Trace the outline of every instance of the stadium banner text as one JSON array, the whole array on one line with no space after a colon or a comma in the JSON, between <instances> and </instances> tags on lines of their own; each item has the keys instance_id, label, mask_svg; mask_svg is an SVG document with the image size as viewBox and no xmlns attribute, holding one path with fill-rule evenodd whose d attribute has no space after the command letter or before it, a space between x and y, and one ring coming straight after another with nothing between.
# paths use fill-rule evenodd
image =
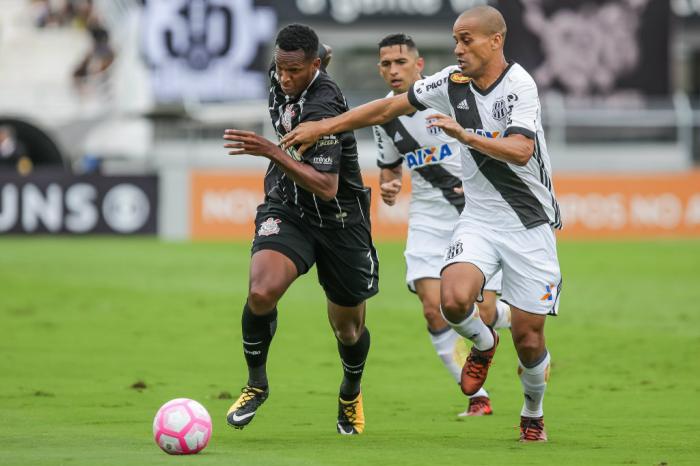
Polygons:
<instances>
[{"instance_id":1,"label":"stadium banner text","mask_svg":"<svg viewBox=\"0 0 700 466\"><path fill-rule=\"evenodd\" d=\"M564 230L558 235L563 238L580 238L584 239L605 238L683 237L700 236L700 171L679 174L657 175L587 175L583 176L561 175L555 178L555 186L564 221ZM257 205L263 201L263 174L259 172L238 173L213 171L196 171L191 174L191 214L190 231L192 239L252 239L254 231L253 224ZM389 207L382 203L378 194L378 174L374 171L364 171L364 182L372 188L372 227L375 237L381 239L404 239L406 234L410 194L410 179L404 177L403 188L396 205Z\"/></svg>"},{"instance_id":2,"label":"stadium banner text","mask_svg":"<svg viewBox=\"0 0 700 466\"><path fill-rule=\"evenodd\" d=\"M153 96L158 103L189 102L223 102L265 98L268 86L267 71L276 32L283 25L299 21L319 28L332 47L334 34L325 33L324 29L355 31L359 25L379 39L381 32L407 30L444 31L446 41L455 18L466 9L479 5L490 4L500 9L508 25L508 39L505 44L505 52L532 73L543 95L553 92L579 99L599 98L640 104L645 96L667 96L671 89L669 72L648 73L648 70L669 70L669 42L673 11L679 16L687 16L700 7L700 0L676 0L670 5L668 0L556 0L347 0L147 0L141 9L140 54L147 66Z\"/></svg>"},{"instance_id":3,"label":"stadium banner text","mask_svg":"<svg viewBox=\"0 0 700 466\"><path fill-rule=\"evenodd\" d=\"M95 175L83 176L46 172L24 177L17 175L0 175L0 234L155 234L157 230L158 200L158 179L154 176L124 176L108 177Z\"/></svg>"},{"instance_id":4,"label":"stadium banner text","mask_svg":"<svg viewBox=\"0 0 700 466\"><path fill-rule=\"evenodd\" d=\"M669 72L650 73L646 70L669 70L669 42L672 13L668 0L556 0L374 0L352 1L308 0L257 0L256 4L274 6L280 24L300 22L337 29L363 27L389 27L392 32L430 29L447 33L460 13L475 6L488 4L498 8L502 13L508 26L505 48L506 56L512 58L529 70L537 82L542 95L552 91L578 99L599 98L638 103L646 96L668 95L671 89ZM674 11L687 10L679 4L692 1L700 9L700 0L674 0Z\"/></svg>"}]
</instances>

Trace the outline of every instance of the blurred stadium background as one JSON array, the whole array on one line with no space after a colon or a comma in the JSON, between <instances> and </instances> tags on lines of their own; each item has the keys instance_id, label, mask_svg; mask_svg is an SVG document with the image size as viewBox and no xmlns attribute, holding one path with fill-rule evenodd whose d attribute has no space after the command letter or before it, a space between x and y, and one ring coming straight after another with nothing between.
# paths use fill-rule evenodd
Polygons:
<instances>
[{"instance_id":1,"label":"blurred stadium background","mask_svg":"<svg viewBox=\"0 0 700 466\"><path fill-rule=\"evenodd\" d=\"M322 40L335 48L330 74L338 81L352 106L386 94L376 70L376 42L389 32L406 32L414 37L427 61L427 74L453 63L450 27L456 14L471 6L488 3L501 8L509 25L507 55L525 66L538 80L562 209L567 225L562 237L697 236L700 232L700 179L694 170L700 162L700 1L696 0L351 0L147 0L0 0L0 132L2 191L0 233L78 233L158 234L167 239L248 237L254 206L261 200L259 172L265 161L251 157L227 158L220 144L224 127L250 128L272 136L264 100L272 39L281 25L302 21L316 28ZM377 237L399 237L403 233L408 195L398 209L374 208ZM369 131L360 131L360 155L368 184L374 183L374 148Z\"/></svg>"}]
</instances>

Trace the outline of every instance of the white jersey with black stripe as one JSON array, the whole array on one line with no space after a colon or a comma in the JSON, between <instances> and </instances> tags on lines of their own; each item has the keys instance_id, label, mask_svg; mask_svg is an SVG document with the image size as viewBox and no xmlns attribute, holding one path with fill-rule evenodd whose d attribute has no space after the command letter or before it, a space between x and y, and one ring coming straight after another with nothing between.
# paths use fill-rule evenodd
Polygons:
<instances>
[{"instance_id":1,"label":"white jersey with black stripe","mask_svg":"<svg viewBox=\"0 0 700 466\"><path fill-rule=\"evenodd\" d=\"M494 84L484 90L477 88L471 80L463 76L458 66L450 66L435 74L417 82L409 89L408 98L418 110L433 108L454 118L467 130L489 138L499 138L515 133L524 135L535 142L535 153L524 167L497 160L462 144L462 177L466 201L462 216L463 220L487 226L495 230L517 231L532 228L547 223L556 228L561 228L561 218L551 179L551 167L541 122L541 110L536 85L531 76L520 65L511 62Z\"/></svg>"},{"instance_id":2,"label":"white jersey with black stripe","mask_svg":"<svg viewBox=\"0 0 700 466\"><path fill-rule=\"evenodd\" d=\"M426 118L430 115L438 112L433 109L428 109L403 116L373 128L377 150L377 165L381 168L392 168L402 164L411 171L411 198L409 214L409 224L410 228L421 227L431 229L452 230L464 206L464 197L461 189L461 144L456 140L448 136L439 128L428 128Z\"/></svg>"}]
</instances>

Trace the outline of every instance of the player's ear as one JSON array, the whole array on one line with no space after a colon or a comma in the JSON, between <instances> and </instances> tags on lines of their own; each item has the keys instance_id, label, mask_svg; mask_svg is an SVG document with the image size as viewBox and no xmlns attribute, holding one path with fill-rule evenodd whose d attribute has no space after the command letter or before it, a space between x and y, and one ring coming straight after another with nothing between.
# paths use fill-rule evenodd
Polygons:
<instances>
[{"instance_id":1,"label":"player's ear","mask_svg":"<svg viewBox=\"0 0 700 466\"><path fill-rule=\"evenodd\" d=\"M321 61L321 69L326 70L331 60L333 51L331 46L321 43L319 46L318 54Z\"/></svg>"},{"instance_id":2,"label":"player's ear","mask_svg":"<svg viewBox=\"0 0 700 466\"><path fill-rule=\"evenodd\" d=\"M425 63L425 61L423 57L418 57L417 62L418 71L422 73L424 69Z\"/></svg>"},{"instance_id":3,"label":"player's ear","mask_svg":"<svg viewBox=\"0 0 700 466\"><path fill-rule=\"evenodd\" d=\"M317 57L313 60L312 65L312 66L314 70L315 71L319 69L320 69L321 63L321 58Z\"/></svg>"},{"instance_id":4,"label":"player's ear","mask_svg":"<svg viewBox=\"0 0 700 466\"><path fill-rule=\"evenodd\" d=\"M497 50L503 48L504 42L504 37L502 33L498 32L497 32L492 35L491 40L492 46L492 50Z\"/></svg>"}]
</instances>

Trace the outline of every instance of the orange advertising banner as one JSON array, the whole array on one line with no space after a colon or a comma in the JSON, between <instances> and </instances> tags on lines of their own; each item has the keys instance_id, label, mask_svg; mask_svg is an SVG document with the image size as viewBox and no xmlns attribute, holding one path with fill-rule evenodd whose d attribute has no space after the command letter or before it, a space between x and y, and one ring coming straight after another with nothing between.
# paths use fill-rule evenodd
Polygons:
<instances>
[{"instance_id":1,"label":"orange advertising banner","mask_svg":"<svg viewBox=\"0 0 700 466\"><path fill-rule=\"evenodd\" d=\"M677 237L700 236L700 171L694 171L675 174L575 176L560 176L553 179L564 222L564 229L561 233L561 237L596 238Z\"/></svg>"},{"instance_id":2,"label":"orange advertising banner","mask_svg":"<svg viewBox=\"0 0 700 466\"><path fill-rule=\"evenodd\" d=\"M191 207L190 229L192 239L252 239L254 231L254 223L256 208L263 200L263 172L249 172L193 171L191 175ZM396 205L390 207L379 201L378 170L363 173L364 183L372 189L372 199L371 214L373 235L379 238L404 238L406 234L410 192L410 179L405 176L402 194Z\"/></svg>"},{"instance_id":3,"label":"orange advertising banner","mask_svg":"<svg viewBox=\"0 0 700 466\"><path fill-rule=\"evenodd\" d=\"M589 239L596 238L674 237L700 236L700 171L675 174L641 175L587 175L583 176L561 175L555 177L555 187L564 222L564 229L558 236ZM191 238L196 239L253 239L256 206L263 201L263 172L249 172L193 171L191 175ZM372 170L364 172L364 183L372 188L372 231L376 239L404 239L406 233L410 193L410 181L405 176L402 192L396 205L389 207L381 202L378 192L378 171Z\"/></svg>"},{"instance_id":4,"label":"orange advertising banner","mask_svg":"<svg viewBox=\"0 0 700 466\"><path fill-rule=\"evenodd\" d=\"M191 235L193 239L252 239L254 231L254 223L256 208L263 200L263 173L258 171L245 173L235 172L207 171L195 171L191 173L190 198L190 215Z\"/></svg>"}]
</instances>

